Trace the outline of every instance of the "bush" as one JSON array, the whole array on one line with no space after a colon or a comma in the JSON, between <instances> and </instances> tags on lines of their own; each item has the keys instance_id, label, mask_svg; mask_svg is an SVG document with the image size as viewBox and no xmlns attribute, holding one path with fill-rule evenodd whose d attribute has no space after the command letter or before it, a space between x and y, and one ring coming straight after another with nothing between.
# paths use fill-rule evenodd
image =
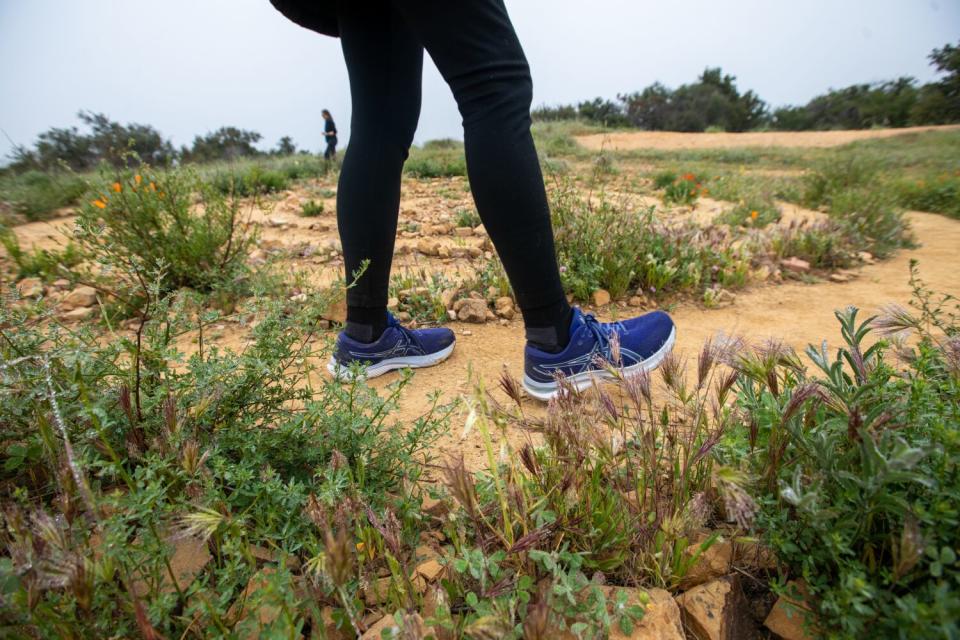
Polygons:
<instances>
[{"instance_id":1,"label":"bush","mask_svg":"<svg viewBox=\"0 0 960 640\"><path fill-rule=\"evenodd\" d=\"M955 551L960 545L960 439L960 376L958 306L950 316L950 297L936 298L919 283L914 271L915 315L896 308L882 318L858 321L856 308L837 312L843 338L841 349L831 358L825 346L806 349L820 377L808 376L796 357L781 349L762 349L742 359L736 399L745 421L744 428L730 431L717 451L755 478L762 500L757 524L793 575L804 579L811 595L807 601L816 614L817 635L828 637L863 637L867 632L878 637L954 637L960 617L960 568ZM920 340L913 348L900 341L868 343L871 327L892 331L912 330ZM884 358L893 345L901 354L896 367Z\"/></svg>"},{"instance_id":2,"label":"bush","mask_svg":"<svg viewBox=\"0 0 960 640\"><path fill-rule=\"evenodd\" d=\"M412 149L410 155L404 166L404 170L409 176L417 178L431 178L461 176L465 176L467 172L465 159L462 149L445 147L426 147L422 149Z\"/></svg>"},{"instance_id":3,"label":"bush","mask_svg":"<svg viewBox=\"0 0 960 640\"><path fill-rule=\"evenodd\" d=\"M726 211L714 219L714 223L726 224L732 227L762 228L780 221L781 217L781 210L771 199L759 198L754 198L743 202L733 208Z\"/></svg>"},{"instance_id":4,"label":"bush","mask_svg":"<svg viewBox=\"0 0 960 640\"><path fill-rule=\"evenodd\" d=\"M769 236L770 253L778 259L797 257L809 262L813 268L832 269L851 266L856 259L856 248L852 246L841 227L832 220L818 222L796 221L787 226L773 228Z\"/></svg>"},{"instance_id":5,"label":"bush","mask_svg":"<svg viewBox=\"0 0 960 640\"><path fill-rule=\"evenodd\" d=\"M138 173L131 170L105 175L94 183L78 216L76 237L81 249L112 270L111 290L123 296L123 290L140 287L143 282L157 281L163 292L187 286L207 292L246 273L245 261L254 238L248 221L242 220L238 200L225 198L219 190L203 182L194 170L179 169L160 175L144 165Z\"/></svg>"},{"instance_id":6,"label":"bush","mask_svg":"<svg viewBox=\"0 0 960 640\"><path fill-rule=\"evenodd\" d=\"M46 172L34 170L17 175L11 174L0 177L0 199L7 203L13 212L23 215L29 221L46 219L48 214L60 208L76 203L88 187L82 178L74 174L55 171Z\"/></svg>"},{"instance_id":7,"label":"bush","mask_svg":"<svg viewBox=\"0 0 960 640\"><path fill-rule=\"evenodd\" d=\"M440 323L447 320L447 309L444 305L441 294L444 290L453 288L454 284L441 273L433 272L428 275L425 270L421 269L417 271L408 270L393 275L390 285L390 296L396 298L398 302L398 311L407 313L415 320L420 323Z\"/></svg>"},{"instance_id":8,"label":"bush","mask_svg":"<svg viewBox=\"0 0 960 640\"><path fill-rule=\"evenodd\" d=\"M675 204L687 206L693 206L701 195L706 195L706 190L702 187L701 179L692 173L688 172L677 177L671 182L664 186L663 200L665 204ZM659 174L658 178L655 182L662 182L665 178L667 174Z\"/></svg>"},{"instance_id":9,"label":"bush","mask_svg":"<svg viewBox=\"0 0 960 640\"><path fill-rule=\"evenodd\" d=\"M616 299L635 288L658 295L670 292L698 293L711 285L736 286L745 281L749 265L748 256L739 249L731 249L728 242L713 230L705 230L691 223L667 225L655 218L653 207L634 211L618 207L601 193L597 204L584 199L569 182L551 191L555 238L564 287L580 300L588 300L594 290L604 288Z\"/></svg>"},{"instance_id":10,"label":"bush","mask_svg":"<svg viewBox=\"0 0 960 640\"><path fill-rule=\"evenodd\" d=\"M913 210L942 213L955 218L960 218L960 172L953 175L944 174L918 179L904 179L894 182L893 186L898 202L902 207Z\"/></svg>"},{"instance_id":11,"label":"bush","mask_svg":"<svg viewBox=\"0 0 960 640\"><path fill-rule=\"evenodd\" d=\"M278 170L265 168L259 164L217 173L211 182L221 194L237 197L247 197L277 192L287 189L289 185L288 179L284 172Z\"/></svg>"},{"instance_id":12,"label":"bush","mask_svg":"<svg viewBox=\"0 0 960 640\"><path fill-rule=\"evenodd\" d=\"M314 217L322 215L324 212L324 204L322 201L318 202L312 199L310 199L303 203L301 210L301 215L307 217Z\"/></svg>"}]
</instances>

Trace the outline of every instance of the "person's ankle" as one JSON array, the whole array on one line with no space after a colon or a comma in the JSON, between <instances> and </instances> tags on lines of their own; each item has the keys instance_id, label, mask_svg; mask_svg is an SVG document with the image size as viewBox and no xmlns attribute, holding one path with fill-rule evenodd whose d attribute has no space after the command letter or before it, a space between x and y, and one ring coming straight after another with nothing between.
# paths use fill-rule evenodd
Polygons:
<instances>
[{"instance_id":1,"label":"person's ankle","mask_svg":"<svg viewBox=\"0 0 960 640\"><path fill-rule=\"evenodd\" d=\"M372 308L364 307L348 307L344 333L353 340L364 343L371 343L376 341L381 337L387 326L387 312L385 306Z\"/></svg>"},{"instance_id":2,"label":"person's ankle","mask_svg":"<svg viewBox=\"0 0 960 640\"><path fill-rule=\"evenodd\" d=\"M568 305L565 310L558 316L552 324L545 326L527 326L525 330L527 343L534 348L549 353L559 353L565 350L570 341L570 327L573 316L573 310Z\"/></svg>"}]
</instances>

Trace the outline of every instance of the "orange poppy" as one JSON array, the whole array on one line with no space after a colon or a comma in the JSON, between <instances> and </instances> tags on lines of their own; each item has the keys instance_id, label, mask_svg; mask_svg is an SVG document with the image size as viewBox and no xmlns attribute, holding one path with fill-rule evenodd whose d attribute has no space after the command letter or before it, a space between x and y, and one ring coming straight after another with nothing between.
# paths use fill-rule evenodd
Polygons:
<instances>
[{"instance_id":1,"label":"orange poppy","mask_svg":"<svg viewBox=\"0 0 960 640\"><path fill-rule=\"evenodd\" d=\"M149 184L149 188L153 191L155 192L156 191L156 187L155 183L151 182Z\"/></svg>"},{"instance_id":2,"label":"orange poppy","mask_svg":"<svg viewBox=\"0 0 960 640\"><path fill-rule=\"evenodd\" d=\"M142 179L141 175L137 174L134 179L137 185L140 185L142 181Z\"/></svg>"},{"instance_id":3,"label":"orange poppy","mask_svg":"<svg viewBox=\"0 0 960 640\"><path fill-rule=\"evenodd\" d=\"M118 182L114 182L112 186L112 190L118 193L121 192L122 188L121 184Z\"/></svg>"},{"instance_id":4,"label":"orange poppy","mask_svg":"<svg viewBox=\"0 0 960 640\"><path fill-rule=\"evenodd\" d=\"M105 202L100 199L96 199L96 200L91 201L91 204L101 209L105 209L106 207L107 206Z\"/></svg>"},{"instance_id":5,"label":"orange poppy","mask_svg":"<svg viewBox=\"0 0 960 640\"><path fill-rule=\"evenodd\" d=\"M751 219L756 220L758 217L758 211L754 210L752 210L750 215Z\"/></svg>"}]
</instances>

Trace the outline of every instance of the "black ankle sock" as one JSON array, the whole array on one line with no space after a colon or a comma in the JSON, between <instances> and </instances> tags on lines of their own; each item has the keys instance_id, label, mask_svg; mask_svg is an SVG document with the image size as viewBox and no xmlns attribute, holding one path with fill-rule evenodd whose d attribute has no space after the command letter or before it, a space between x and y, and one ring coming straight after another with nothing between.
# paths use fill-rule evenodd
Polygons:
<instances>
[{"instance_id":1,"label":"black ankle sock","mask_svg":"<svg viewBox=\"0 0 960 640\"><path fill-rule=\"evenodd\" d=\"M351 338L359 342L370 343L374 342L380 338L387 326L387 312L386 307L360 307L348 306L346 322L344 331Z\"/></svg>"},{"instance_id":2,"label":"black ankle sock","mask_svg":"<svg viewBox=\"0 0 960 640\"><path fill-rule=\"evenodd\" d=\"M549 305L532 309L522 309L526 330L526 339L534 348L551 353L558 353L564 350L568 344L570 338L569 334L573 311L564 297L558 301Z\"/></svg>"}]
</instances>

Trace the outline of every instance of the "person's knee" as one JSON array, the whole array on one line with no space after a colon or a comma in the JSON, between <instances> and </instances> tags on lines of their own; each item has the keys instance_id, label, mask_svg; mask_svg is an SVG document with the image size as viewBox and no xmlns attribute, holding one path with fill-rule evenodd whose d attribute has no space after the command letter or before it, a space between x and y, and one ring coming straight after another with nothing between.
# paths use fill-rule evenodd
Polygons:
<instances>
[{"instance_id":1,"label":"person's knee","mask_svg":"<svg viewBox=\"0 0 960 640\"><path fill-rule=\"evenodd\" d=\"M527 63L523 61L490 65L476 71L472 78L467 78L452 89L466 127L491 118L504 123L519 122L529 123L529 115L533 96L532 81Z\"/></svg>"}]
</instances>

